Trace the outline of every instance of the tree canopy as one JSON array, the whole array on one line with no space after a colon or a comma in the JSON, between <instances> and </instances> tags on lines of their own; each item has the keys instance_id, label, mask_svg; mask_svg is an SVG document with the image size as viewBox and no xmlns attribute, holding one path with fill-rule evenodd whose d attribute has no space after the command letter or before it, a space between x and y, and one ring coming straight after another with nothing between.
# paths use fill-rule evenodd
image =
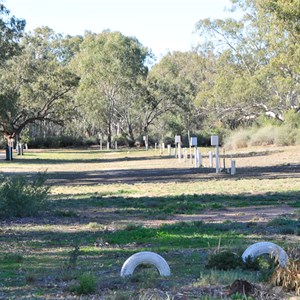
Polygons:
<instances>
[{"instance_id":1,"label":"tree canopy","mask_svg":"<svg viewBox=\"0 0 300 300\"><path fill-rule=\"evenodd\" d=\"M152 53L135 38L126 36L121 33L108 30L98 33L87 32L82 36L63 36L46 27L38 28L32 33L24 33L25 21L11 16L0 0L0 131L7 136L16 136L26 127L33 123L38 123L40 127L49 124L60 124L56 134L67 132L78 135L91 137L100 134L110 143L115 139L120 140L131 146L144 135L149 135L157 141L176 134L190 135L204 130L212 131L217 128L232 129L258 122L261 117L270 118L284 124L291 111L299 117L300 105L300 55L299 30L300 0L231 0L234 18L199 20L195 28L201 42L191 51L166 53L159 61L154 61Z\"/></svg>"}]
</instances>

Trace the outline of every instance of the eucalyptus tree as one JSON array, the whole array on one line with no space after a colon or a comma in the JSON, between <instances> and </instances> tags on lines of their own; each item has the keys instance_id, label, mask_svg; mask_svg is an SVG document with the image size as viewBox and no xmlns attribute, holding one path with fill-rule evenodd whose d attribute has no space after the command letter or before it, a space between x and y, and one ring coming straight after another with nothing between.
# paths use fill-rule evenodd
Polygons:
<instances>
[{"instance_id":1,"label":"eucalyptus tree","mask_svg":"<svg viewBox=\"0 0 300 300\"><path fill-rule=\"evenodd\" d=\"M38 121L48 121L61 124L73 111L74 107L71 92L76 88L79 78L64 66L56 55L56 49L54 46L62 36L55 34L52 29L46 28L37 28L33 33L26 34L21 41L22 50L21 54L6 61L3 71L0 75L0 130L7 139L15 138L28 125Z\"/></svg>"},{"instance_id":2,"label":"eucalyptus tree","mask_svg":"<svg viewBox=\"0 0 300 300\"><path fill-rule=\"evenodd\" d=\"M10 12L2 3L4 1L0 0L0 50L1 48L0 55L0 66L5 61L20 52L20 48L19 41L22 36L23 36L24 30L26 23L24 19L19 19L13 16L10 16Z\"/></svg>"},{"instance_id":3,"label":"eucalyptus tree","mask_svg":"<svg viewBox=\"0 0 300 300\"><path fill-rule=\"evenodd\" d=\"M142 92L142 83L145 79L148 73L148 69L145 64L150 53L147 48L143 47L136 38L123 36L120 32L105 31L100 34L87 33L81 46L80 51L76 56L72 63L74 68L81 78L77 95L78 103L80 103L82 111L85 117L89 122L97 125L99 131L107 135L109 144L112 140L113 131L120 131L127 138L130 143L134 143L136 127L139 122L141 111L138 110Z\"/></svg>"},{"instance_id":4,"label":"eucalyptus tree","mask_svg":"<svg viewBox=\"0 0 300 300\"><path fill-rule=\"evenodd\" d=\"M234 19L214 20L207 19L199 21L197 29L202 38L206 36L207 42L202 44L200 48L204 51L211 50L219 57L216 69L215 82L211 90L209 103L219 118L235 127L241 122L256 118L263 114L283 121L283 112L298 105L298 101L295 97L298 88L295 80L299 59L293 59L288 64L290 53L295 47L286 32L277 26L273 15L266 11L260 0L232 0L233 6L233 11L240 10L241 17L238 21ZM287 73L292 72L292 76Z\"/></svg>"},{"instance_id":5,"label":"eucalyptus tree","mask_svg":"<svg viewBox=\"0 0 300 300\"><path fill-rule=\"evenodd\" d=\"M177 115L177 118L170 118L170 126L172 124L177 128L174 121L182 123L183 132L189 135L191 130L196 129L201 118L202 111L198 109L195 100L199 90L200 83L204 80L206 67L205 64L205 58L195 52L174 52L164 56L160 62L153 67L148 76L148 89L151 99L145 108L144 121L146 127L153 122L159 117L169 112ZM163 118L159 118L160 121L164 121L168 123L168 119Z\"/></svg>"}]
</instances>

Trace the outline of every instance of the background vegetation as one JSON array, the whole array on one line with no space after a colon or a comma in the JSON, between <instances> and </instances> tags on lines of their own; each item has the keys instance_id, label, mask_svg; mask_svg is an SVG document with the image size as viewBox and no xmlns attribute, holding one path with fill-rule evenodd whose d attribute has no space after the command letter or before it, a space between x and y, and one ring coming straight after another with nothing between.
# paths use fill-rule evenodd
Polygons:
<instances>
[{"instance_id":1,"label":"background vegetation","mask_svg":"<svg viewBox=\"0 0 300 300\"><path fill-rule=\"evenodd\" d=\"M279 0L232 0L232 11L234 18L217 20L205 19L198 22L195 29L201 40L192 51L167 53L159 62L136 38L124 36L121 32L105 31L99 34L88 32L83 36L66 36L56 33L48 27L38 28L31 33L24 33L25 21L11 16L4 4L0 4L1 48L5 54L0 57L0 131L5 139L26 140L33 147L53 147L86 145L102 141L111 145L116 141L121 145L133 146L143 143L143 136L148 136L149 143L172 142L176 134L184 135L186 142L191 135L204 137L216 133L224 137L230 136L233 131L238 130L227 142L236 147L261 144L293 145L299 143L299 71L300 52L298 17L300 9L298 0L283 1Z\"/></svg>"}]
</instances>

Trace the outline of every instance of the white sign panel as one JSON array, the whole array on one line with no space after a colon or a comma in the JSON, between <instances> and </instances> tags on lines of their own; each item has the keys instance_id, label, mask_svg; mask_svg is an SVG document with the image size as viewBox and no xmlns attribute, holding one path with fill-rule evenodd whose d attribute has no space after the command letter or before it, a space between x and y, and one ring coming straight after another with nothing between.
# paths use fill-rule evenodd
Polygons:
<instances>
[{"instance_id":1,"label":"white sign panel","mask_svg":"<svg viewBox=\"0 0 300 300\"><path fill-rule=\"evenodd\" d=\"M198 137L191 137L191 146L197 146L198 145L197 138Z\"/></svg>"},{"instance_id":2,"label":"white sign panel","mask_svg":"<svg viewBox=\"0 0 300 300\"><path fill-rule=\"evenodd\" d=\"M219 144L219 137L217 136L211 136L211 145L214 146L218 146Z\"/></svg>"},{"instance_id":3,"label":"white sign panel","mask_svg":"<svg viewBox=\"0 0 300 300\"><path fill-rule=\"evenodd\" d=\"M181 136L177 135L175 137L175 143L181 143Z\"/></svg>"}]
</instances>

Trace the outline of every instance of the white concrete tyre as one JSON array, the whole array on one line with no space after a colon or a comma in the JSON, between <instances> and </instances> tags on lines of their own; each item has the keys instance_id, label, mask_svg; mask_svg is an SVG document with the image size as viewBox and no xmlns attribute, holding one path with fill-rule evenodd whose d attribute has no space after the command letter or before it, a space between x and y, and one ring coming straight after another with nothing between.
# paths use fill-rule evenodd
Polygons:
<instances>
[{"instance_id":1,"label":"white concrete tyre","mask_svg":"<svg viewBox=\"0 0 300 300\"><path fill-rule=\"evenodd\" d=\"M165 277L170 276L170 268L168 264L165 259L161 256L153 252L143 251L144 252L139 252L131 256L125 261L123 265L120 273L121 277L125 277L131 275L132 275L136 267L141 264L150 264L155 266L159 272L160 275Z\"/></svg>"},{"instance_id":2,"label":"white concrete tyre","mask_svg":"<svg viewBox=\"0 0 300 300\"><path fill-rule=\"evenodd\" d=\"M253 244L246 249L242 255L242 258L244 262L246 261L247 257L255 258L263 254L268 254L273 257L277 259L280 266L285 268L288 261L288 256L286 252L279 246L271 242L258 242Z\"/></svg>"}]
</instances>

